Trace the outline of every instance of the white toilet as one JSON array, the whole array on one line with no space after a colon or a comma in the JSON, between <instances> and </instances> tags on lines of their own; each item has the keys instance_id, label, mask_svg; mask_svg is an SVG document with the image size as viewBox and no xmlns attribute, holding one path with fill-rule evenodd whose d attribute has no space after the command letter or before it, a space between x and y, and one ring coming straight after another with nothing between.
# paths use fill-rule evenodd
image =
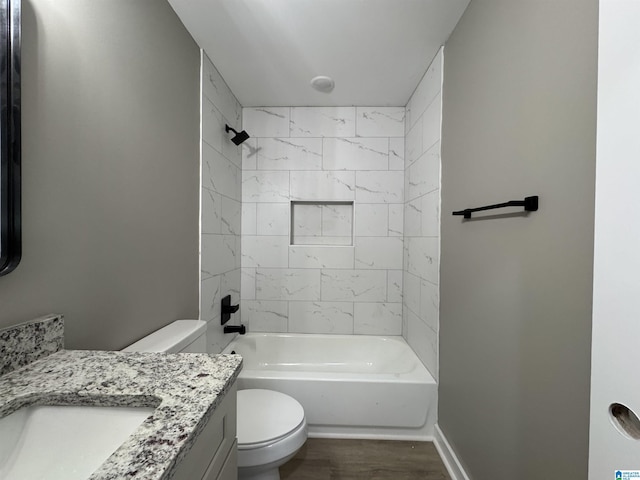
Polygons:
<instances>
[{"instance_id":1,"label":"white toilet","mask_svg":"<svg viewBox=\"0 0 640 480\"><path fill-rule=\"evenodd\" d=\"M239 480L280 480L278 467L292 458L307 440L307 426L303 408L300 403L288 395L275 391L259 389L238 390L238 419L237 423Z\"/></svg>"},{"instance_id":2,"label":"white toilet","mask_svg":"<svg viewBox=\"0 0 640 480\"><path fill-rule=\"evenodd\" d=\"M293 457L307 440L307 426L303 408L298 401L287 395L275 391L259 389L238 390L237 398L238 478L242 480L280 480L278 467ZM123 349L125 352L206 353L206 322L195 320L178 320Z\"/></svg>"}]
</instances>

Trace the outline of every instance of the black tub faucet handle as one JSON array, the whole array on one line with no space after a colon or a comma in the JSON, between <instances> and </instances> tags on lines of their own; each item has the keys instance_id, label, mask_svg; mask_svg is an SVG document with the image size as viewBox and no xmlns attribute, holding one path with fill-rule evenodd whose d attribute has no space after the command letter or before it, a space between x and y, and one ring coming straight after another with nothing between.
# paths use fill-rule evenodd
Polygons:
<instances>
[{"instance_id":1,"label":"black tub faucet handle","mask_svg":"<svg viewBox=\"0 0 640 480\"><path fill-rule=\"evenodd\" d=\"M231 314L236 313L239 309L239 305L231 305L231 296L227 295L221 299L221 325L224 325L230 318Z\"/></svg>"}]
</instances>

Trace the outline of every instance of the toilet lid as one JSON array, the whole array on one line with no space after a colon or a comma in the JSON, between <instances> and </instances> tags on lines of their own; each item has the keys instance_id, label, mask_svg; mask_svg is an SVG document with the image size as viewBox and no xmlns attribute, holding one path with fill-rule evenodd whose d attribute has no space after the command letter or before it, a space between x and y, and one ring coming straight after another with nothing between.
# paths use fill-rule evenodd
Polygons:
<instances>
[{"instance_id":1,"label":"toilet lid","mask_svg":"<svg viewBox=\"0 0 640 480\"><path fill-rule=\"evenodd\" d=\"M237 391L237 435L239 447L254 444L263 443L276 440L287 435L301 425L304 421L304 411L302 405L292 397L279 392L261 389L249 389Z\"/></svg>"}]
</instances>

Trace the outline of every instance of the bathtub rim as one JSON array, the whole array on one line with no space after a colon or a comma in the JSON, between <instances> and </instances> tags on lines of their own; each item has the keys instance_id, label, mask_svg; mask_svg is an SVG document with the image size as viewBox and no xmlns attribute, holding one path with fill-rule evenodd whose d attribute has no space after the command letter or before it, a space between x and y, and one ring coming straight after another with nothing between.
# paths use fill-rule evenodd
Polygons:
<instances>
[{"instance_id":1,"label":"bathtub rim","mask_svg":"<svg viewBox=\"0 0 640 480\"><path fill-rule=\"evenodd\" d=\"M438 384L437 380L420 359L413 349L401 335L362 335L328 334L286 333L254 332L247 332L244 336L236 335L221 353L230 354L238 340L245 338L273 337L288 338L347 339L355 337L361 339L371 338L400 343L402 347L407 349L414 358L415 366L411 371L398 373L360 372L331 372L300 370L290 371L283 369L276 370L264 368L256 369L244 362L241 373L245 376L251 375L257 378L273 378L304 379L346 381L367 381L373 379L384 381L404 383L423 383Z\"/></svg>"}]
</instances>

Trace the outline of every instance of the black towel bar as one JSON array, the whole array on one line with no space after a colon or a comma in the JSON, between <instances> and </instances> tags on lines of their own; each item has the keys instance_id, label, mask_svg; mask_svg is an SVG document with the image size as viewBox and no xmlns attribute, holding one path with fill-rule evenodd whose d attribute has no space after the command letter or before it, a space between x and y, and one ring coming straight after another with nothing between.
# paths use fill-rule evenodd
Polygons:
<instances>
[{"instance_id":1,"label":"black towel bar","mask_svg":"<svg viewBox=\"0 0 640 480\"><path fill-rule=\"evenodd\" d=\"M525 211L538 211L538 196L530 196L523 199L525 200L513 200L503 203L468 209L452 212L453 215L460 215L467 219L471 218L471 214L474 212L482 211L500 208L518 206L523 206Z\"/></svg>"}]
</instances>

